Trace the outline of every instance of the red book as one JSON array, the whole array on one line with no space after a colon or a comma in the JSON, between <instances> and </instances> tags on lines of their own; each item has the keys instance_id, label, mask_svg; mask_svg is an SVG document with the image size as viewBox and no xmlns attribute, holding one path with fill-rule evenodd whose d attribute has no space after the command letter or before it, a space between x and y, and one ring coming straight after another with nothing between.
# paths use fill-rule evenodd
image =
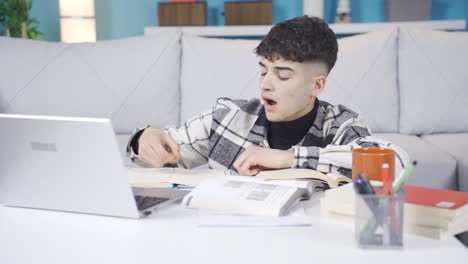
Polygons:
<instances>
[{"instance_id":1,"label":"red book","mask_svg":"<svg viewBox=\"0 0 468 264\"><path fill-rule=\"evenodd\" d=\"M463 192L450 190L429 188L409 185L405 185L403 187L407 194L405 200L405 212L416 215L421 215L453 219L468 215L468 192Z\"/></svg>"}]
</instances>

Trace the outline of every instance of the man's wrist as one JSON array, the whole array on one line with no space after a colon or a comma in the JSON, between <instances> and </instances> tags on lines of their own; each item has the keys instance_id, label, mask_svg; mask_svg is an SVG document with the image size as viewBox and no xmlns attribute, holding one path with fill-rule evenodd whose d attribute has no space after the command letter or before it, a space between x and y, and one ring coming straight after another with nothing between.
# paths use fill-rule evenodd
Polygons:
<instances>
[{"instance_id":1,"label":"man's wrist","mask_svg":"<svg viewBox=\"0 0 468 264\"><path fill-rule=\"evenodd\" d=\"M133 132L128 141L126 149L126 156L132 160L133 161L134 161L139 158L138 157L139 140L144 130L150 126L146 126L148 127L138 129L138 128Z\"/></svg>"},{"instance_id":2,"label":"man's wrist","mask_svg":"<svg viewBox=\"0 0 468 264\"><path fill-rule=\"evenodd\" d=\"M289 168L293 167L294 162L295 158L294 149L288 149L290 150L285 150L285 168Z\"/></svg>"},{"instance_id":3,"label":"man's wrist","mask_svg":"<svg viewBox=\"0 0 468 264\"><path fill-rule=\"evenodd\" d=\"M137 132L132 139L130 144L133 151L137 156L138 154L139 144L139 140L141 136L145 130L146 128Z\"/></svg>"}]
</instances>

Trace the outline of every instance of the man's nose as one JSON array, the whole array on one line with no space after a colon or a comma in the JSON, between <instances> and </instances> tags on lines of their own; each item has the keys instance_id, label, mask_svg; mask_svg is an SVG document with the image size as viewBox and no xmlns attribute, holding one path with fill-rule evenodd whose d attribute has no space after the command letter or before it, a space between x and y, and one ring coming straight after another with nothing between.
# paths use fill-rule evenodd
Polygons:
<instances>
[{"instance_id":1,"label":"man's nose","mask_svg":"<svg viewBox=\"0 0 468 264\"><path fill-rule=\"evenodd\" d=\"M271 77L269 73L268 73L263 76L262 76L260 84L260 89L263 90L272 90Z\"/></svg>"}]
</instances>

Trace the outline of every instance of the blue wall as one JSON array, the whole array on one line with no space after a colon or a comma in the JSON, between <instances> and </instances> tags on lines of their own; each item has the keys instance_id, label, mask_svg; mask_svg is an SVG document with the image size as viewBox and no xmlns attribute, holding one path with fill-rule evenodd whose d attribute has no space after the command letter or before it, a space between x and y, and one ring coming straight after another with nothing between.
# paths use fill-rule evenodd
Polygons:
<instances>
[{"instance_id":1,"label":"blue wall","mask_svg":"<svg viewBox=\"0 0 468 264\"><path fill-rule=\"evenodd\" d=\"M465 19L468 21L468 0L432 0L432 15L433 19L439 20L444 19Z\"/></svg>"},{"instance_id":2,"label":"blue wall","mask_svg":"<svg viewBox=\"0 0 468 264\"><path fill-rule=\"evenodd\" d=\"M108 39L114 39L129 36L142 35L144 26L153 26L157 25L157 19L156 0L138 0L134 1L130 0L95 0L96 13L97 35L97 40Z\"/></svg>"},{"instance_id":3,"label":"blue wall","mask_svg":"<svg viewBox=\"0 0 468 264\"><path fill-rule=\"evenodd\" d=\"M143 34L143 28L146 26L154 26L158 25L157 2L167 2L167 0L140 0L136 1L126 0L96 0L97 39L112 39ZM276 23L302 14L302 0L275 0L273 3L273 22ZM223 12L224 6L224 0L206 0L207 4L207 20L209 25L224 25L224 20Z\"/></svg>"},{"instance_id":4,"label":"blue wall","mask_svg":"<svg viewBox=\"0 0 468 264\"><path fill-rule=\"evenodd\" d=\"M33 4L29 16L38 18L40 23L38 28L44 35L41 39L52 41L60 41L60 22L59 13L58 0L33 0Z\"/></svg>"},{"instance_id":5,"label":"blue wall","mask_svg":"<svg viewBox=\"0 0 468 264\"><path fill-rule=\"evenodd\" d=\"M142 35L145 26L156 26L158 20L156 7L158 2L167 2L167 0L95 0L96 10L97 36L98 40L120 38L129 36ZM58 5L58 0L33 0L33 6L30 16L37 17L40 21L39 29L46 35L41 39L52 41L58 41L60 38L60 29ZM351 0L353 22L377 22L384 21L384 0ZM432 0L432 15L433 19L464 19L468 20L468 0ZM293 17L302 15L303 4L303 0L273 0L273 22L276 23ZM208 8L208 25L224 25L224 18L222 14L224 0L206 0ZM324 14L326 22L333 23L335 18L335 12L338 0L325 0Z\"/></svg>"}]
</instances>

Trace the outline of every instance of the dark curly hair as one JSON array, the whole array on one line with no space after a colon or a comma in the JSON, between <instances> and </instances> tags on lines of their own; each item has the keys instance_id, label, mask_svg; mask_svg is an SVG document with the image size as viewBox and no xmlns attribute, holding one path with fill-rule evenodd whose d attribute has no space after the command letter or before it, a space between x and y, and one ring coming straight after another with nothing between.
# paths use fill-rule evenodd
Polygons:
<instances>
[{"instance_id":1,"label":"dark curly hair","mask_svg":"<svg viewBox=\"0 0 468 264\"><path fill-rule=\"evenodd\" d=\"M334 33L324 21L315 17L303 16L287 20L277 24L271 29L255 50L256 54L265 58L271 61L278 59L278 55L284 59L299 62L321 62L326 64L328 68L328 72L332 69L336 61L338 49L337 39Z\"/></svg>"}]
</instances>

